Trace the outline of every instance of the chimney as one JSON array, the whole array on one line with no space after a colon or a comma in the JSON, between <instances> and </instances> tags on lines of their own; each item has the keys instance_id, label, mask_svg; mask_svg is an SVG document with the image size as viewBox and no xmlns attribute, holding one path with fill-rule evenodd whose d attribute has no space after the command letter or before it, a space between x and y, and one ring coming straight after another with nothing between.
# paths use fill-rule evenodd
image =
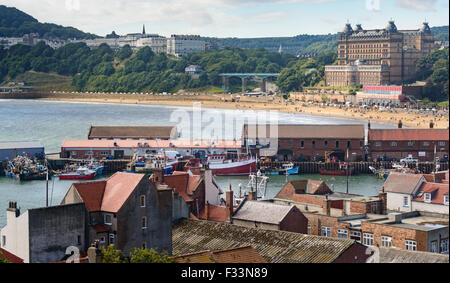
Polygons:
<instances>
[{"instance_id":1,"label":"chimney","mask_svg":"<svg viewBox=\"0 0 450 283\"><path fill-rule=\"evenodd\" d=\"M164 183L164 169L162 168L153 168L152 173L152 175L150 179L152 182L159 183Z\"/></svg>"},{"instance_id":2,"label":"chimney","mask_svg":"<svg viewBox=\"0 0 450 283\"><path fill-rule=\"evenodd\" d=\"M234 222L232 221L233 211L234 205L233 192L230 184L229 191L226 192L226 217L230 222L230 223Z\"/></svg>"},{"instance_id":3,"label":"chimney","mask_svg":"<svg viewBox=\"0 0 450 283\"><path fill-rule=\"evenodd\" d=\"M207 201L205 207L205 214L206 220L209 220L209 201Z\"/></svg>"},{"instance_id":4,"label":"chimney","mask_svg":"<svg viewBox=\"0 0 450 283\"><path fill-rule=\"evenodd\" d=\"M431 119L429 126L431 129L434 128L434 123Z\"/></svg>"},{"instance_id":5,"label":"chimney","mask_svg":"<svg viewBox=\"0 0 450 283\"><path fill-rule=\"evenodd\" d=\"M92 247L88 248L87 254L88 254L89 263L102 263L103 259L102 253L100 249L99 248L99 243L97 239L91 246Z\"/></svg>"},{"instance_id":6,"label":"chimney","mask_svg":"<svg viewBox=\"0 0 450 283\"><path fill-rule=\"evenodd\" d=\"M331 202L328 198L328 195L326 195L324 200L323 203L323 210L324 214L327 214L325 215L330 216L331 210Z\"/></svg>"},{"instance_id":7,"label":"chimney","mask_svg":"<svg viewBox=\"0 0 450 283\"><path fill-rule=\"evenodd\" d=\"M387 210L387 193L385 193L384 188L384 186L383 186L380 193L379 192L379 197L381 201L381 214L385 214Z\"/></svg>"},{"instance_id":8,"label":"chimney","mask_svg":"<svg viewBox=\"0 0 450 283\"><path fill-rule=\"evenodd\" d=\"M402 122L400 119L398 123L398 128L401 129L402 127Z\"/></svg>"},{"instance_id":9,"label":"chimney","mask_svg":"<svg viewBox=\"0 0 450 283\"><path fill-rule=\"evenodd\" d=\"M7 222L8 220L8 219L12 219L17 218L20 214L20 209L17 208L17 202L11 201L10 200L7 210Z\"/></svg>"}]
</instances>

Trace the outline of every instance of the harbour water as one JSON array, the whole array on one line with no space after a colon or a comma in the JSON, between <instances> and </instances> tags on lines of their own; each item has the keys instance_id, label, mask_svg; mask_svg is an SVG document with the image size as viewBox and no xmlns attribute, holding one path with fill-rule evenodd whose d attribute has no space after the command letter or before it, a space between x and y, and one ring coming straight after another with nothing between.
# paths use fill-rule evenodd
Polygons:
<instances>
[{"instance_id":1,"label":"harbour water","mask_svg":"<svg viewBox=\"0 0 450 283\"><path fill-rule=\"evenodd\" d=\"M27 100L0 100L0 141L19 141L36 140L41 142L45 147L47 153L59 152L62 141L66 139L86 139L91 125L115 126L122 125L138 126L151 125L176 125L181 132L180 138L216 138L220 136L225 139L240 139L243 124L251 117L259 114L249 111L240 111L225 109L201 109L202 125L197 125L192 119L197 113L190 107L175 107L167 106L94 103L62 102ZM46 199L45 186L45 181L20 182L0 176L0 228L5 224L5 217L8 201L16 200L23 213L27 209L45 206ZM276 112L275 115L258 115L273 123L275 116L279 123L304 124L365 124L364 121L347 119ZM369 196L375 196L383 183L371 175L350 176L349 192ZM289 179L322 179L336 191L345 192L346 188L346 177L335 176L305 175L289 176ZM60 181L56 179L49 182L49 186L51 205L59 204L73 181ZM216 177L220 186L225 190L231 184L235 191L240 183L244 189L248 182L247 177ZM274 197L286 180L286 176L271 176L267 190L267 197ZM211 137L201 135L202 129L211 128L211 124L216 124L217 129ZM395 128L395 125L373 123L372 128ZM225 123L233 123L233 131L225 131ZM218 127L217 121L221 122Z\"/></svg>"}]
</instances>

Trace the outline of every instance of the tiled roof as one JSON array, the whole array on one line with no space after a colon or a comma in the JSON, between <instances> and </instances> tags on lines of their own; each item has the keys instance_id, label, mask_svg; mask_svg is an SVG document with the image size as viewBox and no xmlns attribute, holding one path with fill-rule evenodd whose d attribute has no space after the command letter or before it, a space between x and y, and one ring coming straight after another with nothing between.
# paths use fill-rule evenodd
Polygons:
<instances>
[{"instance_id":1,"label":"tiled roof","mask_svg":"<svg viewBox=\"0 0 450 283\"><path fill-rule=\"evenodd\" d=\"M424 140L429 141L449 141L449 129L372 129L368 131L369 141L373 140L382 141L420 141Z\"/></svg>"},{"instance_id":2,"label":"tiled roof","mask_svg":"<svg viewBox=\"0 0 450 283\"><path fill-rule=\"evenodd\" d=\"M24 263L23 259L22 259L7 251L1 248L0 249L0 258L4 259L10 262L11 263Z\"/></svg>"},{"instance_id":3,"label":"tiled roof","mask_svg":"<svg viewBox=\"0 0 450 283\"><path fill-rule=\"evenodd\" d=\"M280 224L287 215L294 207L292 204L291 206L285 205L281 205L268 202L256 201L246 201L235 213L233 216L233 219L272 224Z\"/></svg>"},{"instance_id":4,"label":"tiled roof","mask_svg":"<svg viewBox=\"0 0 450 283\"><path fill-rule=\"evenodd\" d=\"M222 206L209 204L205 204L205 206L200 209L199 214L199 219L208 220L218 222L223 222L228 221L227 216L227 208L226 206ZM206 214L206 205L209 205L209 219L207 219Z\"/></svg>"},{"instance_id":5,"label":"tiled roof","mask_svg":"<svg viewBox=\"0 0 450 283\"><path fill-rule=\"evenodd\" d=\"M184 201L189 202L193 200L188 196L187 191L189 180L189 174L185 172L177 172L177 173L170 175L165 175L164 177L164 181L168 186L169 187L173 189L180 195L181 195L184 200Z\"/></svg>"},{"instance_id":6,"label":"tiled roof","mask_svg":"<svg viewBox=\"0 0 450 283\"><path fill-rule=\"evenodd\" d=\"M206 251L195 253L178 256L177 259L179 262L186 263L267 263L267 260L260 255L259 255L257 251L250 246L244 246L246 247L241 247L223 250L217 251Z\"/></svg>"},{"instance_id":7,"label":"tiled roof","mask_svg":"<svg viewBox=\"0 0 450 283\"><path fill-rule=\"evenodd\" d=\"M266 230L255 228L237 226L232 224L188 219L184 219L173 226L172 241L173 239L173 254L178 255L192 253L206 250L221 250L251 245L256 251L270 263L327 263L335 261L337 258L355 244L354 240L322 237L282 231Z\"/></svg>"},{"instance_id":8,"label":"tiled roof","mask_svg":"<svg viewBox=\"0 0 450 283\"><path fill-rule=\"evenodd\" d=\"M447 184L435 183L424 183L419 189L417 196L413 199L415 201L424 202L424 197L425 199L424 193L431 193L431 203L438 204L444 204L444 197L445 195L449 195L449 185Z\"/></svg>"},{"instance_id":9,"label":"tiled roof","mask_svg":"<svg viewBox=\"0 0 450 283\"><path fill-rule=\"evenodd\" d=\"M405 194L412 194L414 190L418 186L420 181L425 179L422 174L409 174L392 172L388 177L385 182L383 186L385 192L389 192Z\"/></svg>"},{"instance_id":10,"label":"tiled roof","mask_svg":"<svg viewBox=\"0 0 450 283\"><path fill-rule=\"evenodd\" d=\"M392 248L380 248L380 262L383 263L449 263L449 256L447 253L446 255L434 253L417 251L410 251L402 249Z\"/></svg>"},{"instance_id":11,"label":"tiled roof","mask_svg":"<svg viewBox=\"0 0 450 283\"><path fill-rule=\"evenodd\" d=\"M105 181L98 181L83 183L75 183L74 186L80 196L85 204L88 211L102 211L116 213L122 206L145 175L143 174L135 174L131 173L117 172Z\"/></svg>"},{"instance_id":12,"label":"tiled roof","mask_svg":"<svg viewBox=\"0 0 450 283\"><path fill-rule=\"evenodd\" d=\"M120 138L158 138L175 138L176 131L176 127L172 126L92 126L89 134L89 138L104 138L102 137L113 138L115 137Z\"/></svg>"},{"instance_id":13,"label":"tiled roof","mask_svg":"<svg viewBox=\"0 0 450 283\"><path fill-rule=\"evenodd\" d=\"M186 148L235 148L237 149L243 147L240 140L235 141L231 140L223 140L215 141L213 146L209 141L202 141L178 140L64 140L60 148L67 148L65 149L76 148L101 149L116 148L141 148L139 144L143 145L146 143L148 144L148 148L155 148L159 149L163 148L167 149Z\"/></svg>"},{"instance_id":14,"label":"tiled roof","mask_svg":"<svg viewBox=\"0 0 450 283\"><path fill-rule=\"evenodd\" d=\"M269 137L288 138L311 138L356 139L365 139L365 125L292 125L284 125L280 124L276 126L277 132L271 132L271 126L267 124L266 129L265 136ZM245 124L243 130L243 137L254 138L258 137L258 130L259 126L257 126L255 131L254 125L249 125Z\"/></svg>"}]
</instances>

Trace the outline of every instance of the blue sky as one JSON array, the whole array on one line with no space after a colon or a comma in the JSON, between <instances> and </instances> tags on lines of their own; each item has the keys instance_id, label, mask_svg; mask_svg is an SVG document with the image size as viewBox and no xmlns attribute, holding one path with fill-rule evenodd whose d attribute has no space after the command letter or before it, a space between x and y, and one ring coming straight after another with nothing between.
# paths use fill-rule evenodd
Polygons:
<instances>
[{"instance_id":1,"label":"blue sky","mask_svg":"<svg viewBox=\"0 0 450 283\"><path fill-rule=\"evenodd\" d=\"M300 34L320 34L335 33L342 30L347 20L354 25L359 22L366 29L384 27L390 19L395 20L398 29L418 29L425 19L433 26L449 25L449 0L127 0L0 0L0 4L16 7L43 22L50 22L78 28L84 31L104 35L114 30L120 34L140 32L144 23L148 33L156 33L166 36L173 34L198 34L203 36L232 37L294 36Z\"/></svg>"}]
</instances>

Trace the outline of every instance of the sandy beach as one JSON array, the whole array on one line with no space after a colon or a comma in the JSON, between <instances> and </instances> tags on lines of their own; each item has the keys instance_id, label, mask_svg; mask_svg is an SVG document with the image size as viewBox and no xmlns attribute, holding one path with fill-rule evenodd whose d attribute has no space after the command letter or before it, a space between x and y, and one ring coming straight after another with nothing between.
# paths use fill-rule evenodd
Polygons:
<instances>
[{"instance_id":1,"label":"sandy beach","mask_svg":"<svg viewBox=\"0 0 450 283\"><path fill-rule=\"evenodd\" d=\"M403 110L380 111L355 108L321 106L317 104L309 104L301 102L293 102L287 103L276 97L272 100L261 97L241 97L238 102L233 102L230 95L223 94L197 95L158 95L136 94L91 94L85 93L81 94L61 93L46 93L48 94L29 97L21 94L21 98L29 98L42 100L59 101L86 102L109 103L161 105L182 106L192 107L194 102L200 102L202 107L211 108L239 109L244 110L275 110L283 112L345 118L384 123L398 124L401 119L403 126L413 128L429 128L431 120L436 128L449 128L449 119L448 115L439 117L428 114L407 113Z\"/></svg>"}]
</instances>

